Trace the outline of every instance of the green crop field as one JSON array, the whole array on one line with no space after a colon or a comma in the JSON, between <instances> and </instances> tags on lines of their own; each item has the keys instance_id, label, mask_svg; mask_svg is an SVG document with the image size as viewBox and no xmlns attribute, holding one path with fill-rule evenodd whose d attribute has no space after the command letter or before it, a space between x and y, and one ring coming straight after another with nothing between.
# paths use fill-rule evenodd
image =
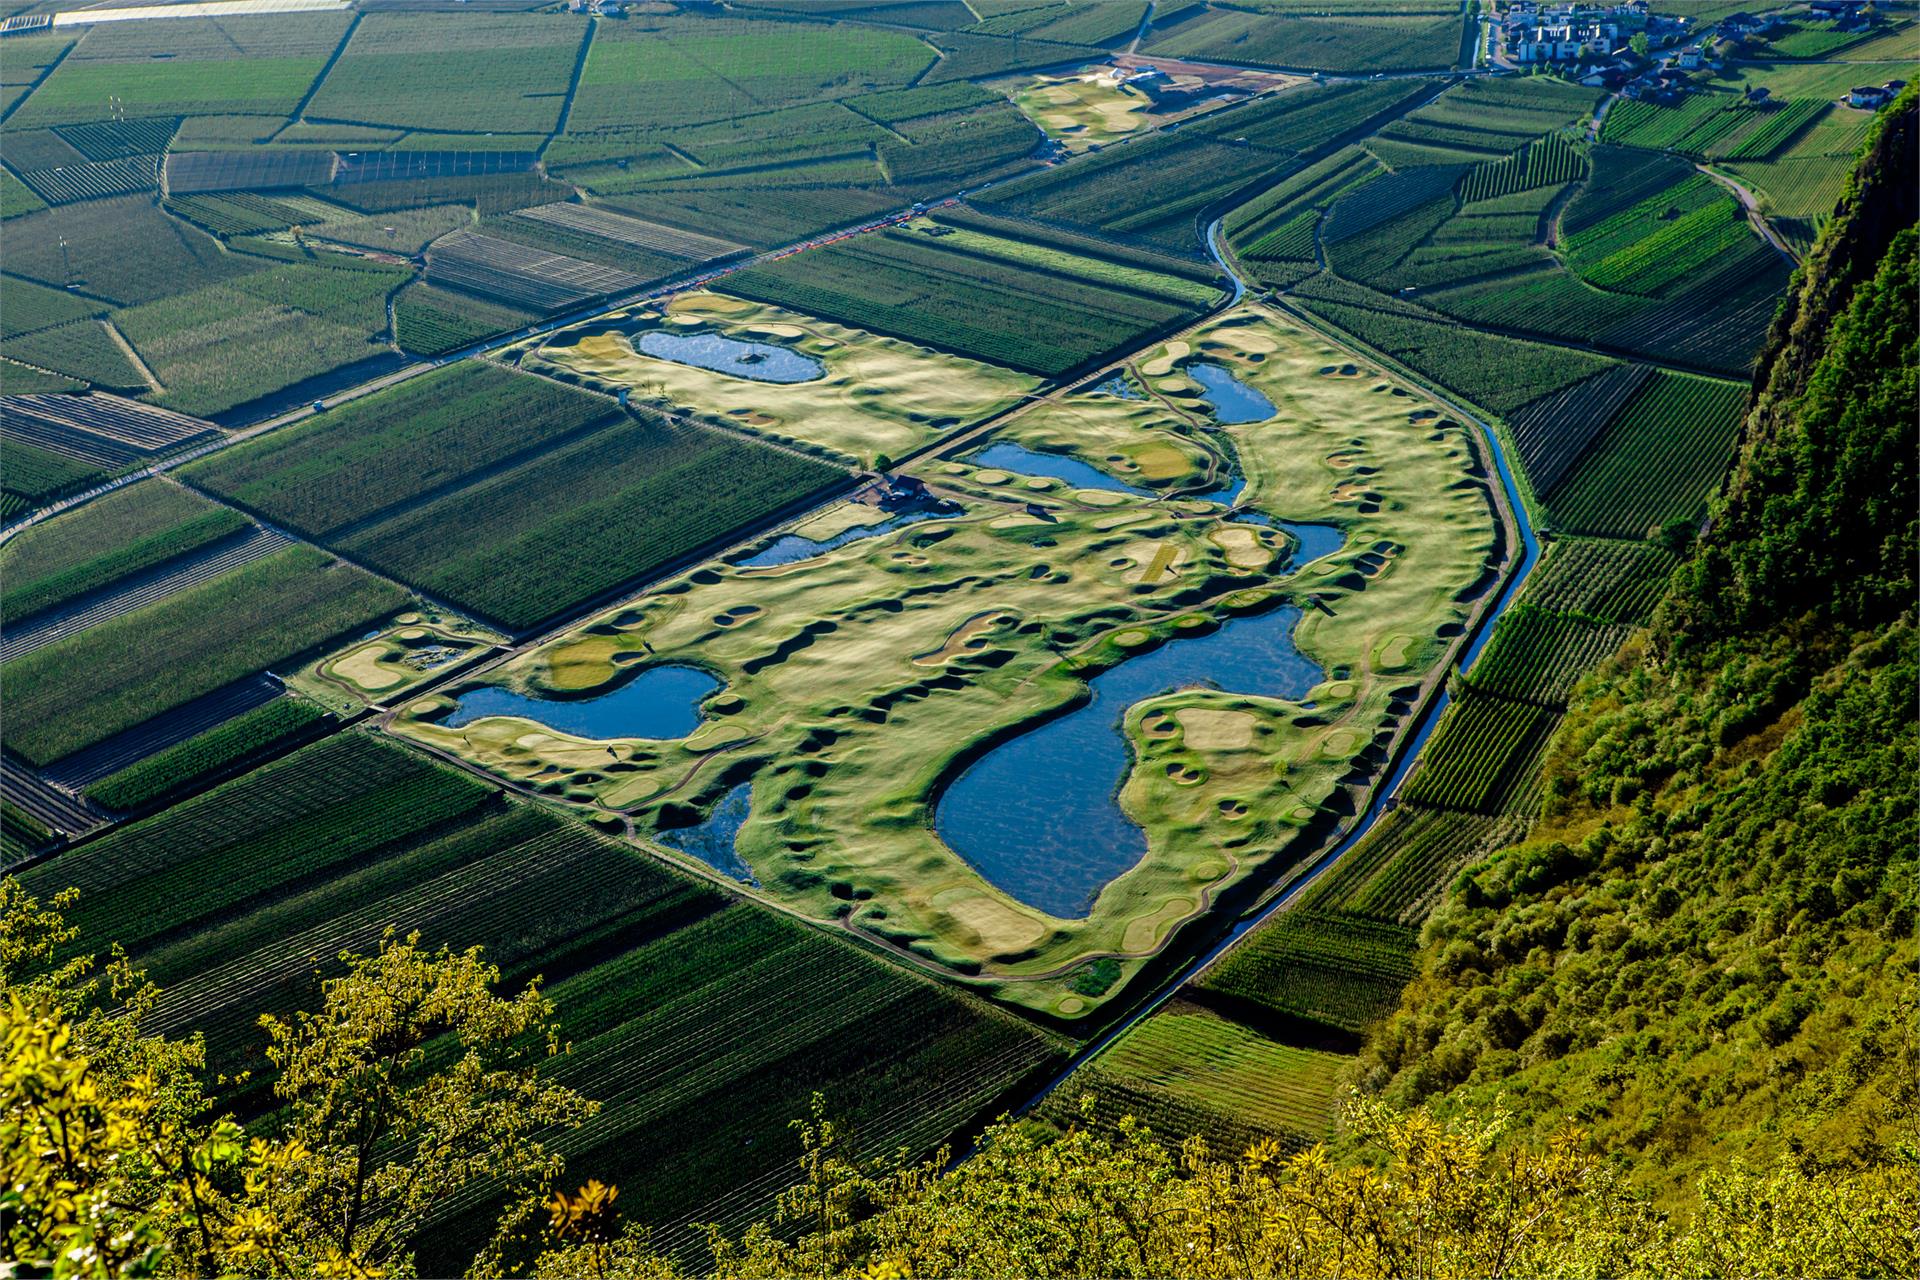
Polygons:
<instances>
[{"instance_id":1,"label":"green crop field","mask_svg":"<svg viewBox=\"0 0 1920 1280\"><path fill-rule=\"evenodd\" d=\"M1332 870L1308 891L1302 905L1318 910L1336 911L1382 923L1416 927L1439 898L1448 880L1501 830L1500 820L1486 815L1403 804L1383 816L1371 831L1338 861Z\"/></svg>"},{"instance_id":2,"label":"green crop field","mask_svg":"<svg viewBox=\"0 0 1920 1280\"><path fill-rule=\"evenodd\" d=\"M571 16L553 15L536 22L512 15L472 14L455 23L433 14L375 13L361 18L346 47L308 103L307 115L326 120L417 129L507 133L548 133L557 127L571 74L590 25Z\"/></svg>"},{"instance_id":3,"label":"green crop field","mask_svg":"<svg viewBox=\"0 0 1920 1280\"><path fill-rule=\"evenodd\" d=\"M170 219L144 197L128 196L61 207L9 221L7 272L60 288L75 286L91 296L131 305L187 291L254 269L252 261L223 255L216 240Z\"/></svg>"},{"instance_id":4,"label":"green crop field","mask_svg":"<svg viewBox=\"0 0 1920 1280\"><path fill-rule=\"evenodd\" d=\"M103 477L98 467L10 439L5 442L6 466L0 484L0 518L8 519L87 486ZM11 371L21 368L0 361L0 386L7 394L78 390L80 385L55 378L50 385L34 381L17 382ZM35 371L21 370L30 379L36 378Z\"/></svg>"},{"instance_id":5,"label":"green crop field","mask_svg":"<svg viewBox=\"0 0 1920 1280\"><path fill-rule=\"evenodd\" d=\"M1294 908L1276 915L1199 979L1200 990L1241 1001L1277 1016L1352 1034L1362 1031L1398 998L1400 990L1413 975L1414 930L1347 914Z\"/></svg>"},{"instance_id":6,"label":"green crop field","mask_svg":"<svg viewBox=\"0 0 1920 1280\"><path fill-rule=\"evenodd\" d=\"M405 288L395 299L394 322L396 344L403 350L419 356L439 356L493 336L525 327L536 319L535 315L496 303L418 283Z\"/></svg>"},{"instance_id":7,"label":"green crop field","mask_svg":"<svg viewBox=\"0 0 1920 1280\"><path fill-rule=\"evenodd\" d=\"M511 629L529 629L622 584L660 570L770 512L844 480L845 471L728 433L642 414L513 465L407 510L398 511L341 539L340 549L410 583L459 603Z\"/></svg>"},{"instance_id":8,"label":"green crop field","mask_svg":"<svg viewBox=\"0 0 1920 1280\"><path fill-rule=\"evenodd\" d=\"M122 113L129 116L248 115L284 116L300 103L349 26L348 14L174 19L157 30L142 22L92 24L58 68L22 103L8 122L10 127L109 120Z\"/></svg>"},{"instance_id":9,"label":"green crop field","mask_svg":"<svg viewBox=\"0 0 1920 1280\"><path fill-rule=\"evenodd\" d=\"M1405 801L1490 814L1521 812L1531 800L1530 786L1537 764L1560 717L1554 709L1470 690L1450 707L1436 730L1420 765L1401 792Z\"/></svg>"},{"instance_id":10,"label":"green crop field","mask_svg":"<svg viewBox=\"0 0 1920 1280\"><path fill-rule=\"evenodd\" d=\"M1526 585L1526 600L1537 607L1607 623L1644 623L1665 586L1677 559L1672 552L1651 543L1587 538L1561 538L1554 541Z\"/></svg>"},{"instance_id":11,"label":"green crop field","mask_svg":"<svg viewBox=\"0 0 1920 1280\"><path fill-rule=\"evenodd\" d=\"M255 767L266 754L317 732L330 717L312 702L293 697L281 697L241 714L220 725L135 763L85 788L89 798L108 808L124 812L155 806L230 773Z\"/></svg>"},{"instance_id":12,"label":"green crop field","mask_svg":"<svg viewBox=\"0 0 1920 1280\"><path fill-rule=\"evenodd\" d=\"M1460 9L1434 3L1425 12L1375 13L1332 16L1307 16L1247 11L1237 6L1169 7L1173 22L1157 26L1143 51L1157 56L1214 60L1284 68L1339 72L1441 69L1453 66L1460 54L1464 35Z\"/></svg>"},{"instance_id":13,"label":"green crop field","mask_svg":"<svg viewBox=\"0 0 1920 1280\"><path fill-rule=\"evenodd\" d=\"M355 632L405 606L404 592L311 547L290 547L0 665L0 694L9 704L9 747L34 763L51 762L156 717L199 696Z\"/></svg>"},{"instance_id":14,"label":"green crop field","mask_svg":"<svg viewBox=\"0 0 1920 1280\"><path fill-rule=\"evenodd\" d=\"M135 574L192 552L246 527L245 518L170 483L157 480L133 485L24 532L0 548L0 614L10 625Z\"/></svg>"},{"instance_id":15,"label":"green crop field","mask_svg":"<svg viewBox=\"0 0 1920 1280\"><path fill-rule=\"evenodd\" d=\"M137 394L148 389L145 381L101 322L82 320L0 340L0 358L65 375L104 389Z\"/></svg>"},{"instance_id":16,"label":"green crop field","mask_svg":"<svg viewBox=\"0 0 1920 1280\"><path fill-rule=\"evenodd\" d=\"M457 486L467 477L539 452L584 430L605 425L615 417L616 408L608 399L475 360L415 378L382 392L355 400L290 430L273 433L191 466L184 477L276 522L320 538L400 512L421 499ZM512 432L498 429L503 420L516 424Z\"/></svg>"},{"instance_id":17,"label":"green crop field","mask_svg":"<svg viewBox=\"0 0 1920 1280\"><path fill-rule=\"evenodd\" d=\"M1548 514L1555 525L1573 532L1636 538L1671 520L1692 520L1702 513L1707 495L1724 471L1748 392L1738 383L1660 371L1621 412L1592 450L1548 500Z\"/></svg>"},{"instance_id":18,"label":"green crop field","mask_svg":"<svg viewBox=\"0 0 1920 1280\"><path fill-rule=\"evenodd\" d=\"M1603 658L1618 650L1630 629L1627 625L1598 623L1573 615L1549 610L1523 602L1502 617L1489 644L1473 668L1471 682L1476 689L1502 697L1563 707L1579 678Z\"/></svg>"},{"instance_id":19,"label":"green crop field","mask_svg":"<svg viewBox=\"0 0 1920 1280\"><path fill-rule=\"evenodd\" d=\"M552 1073L606 1103L598 1117L563 1141L570 1176L619 1183L626 1211L656 1227L656 1241L677 1248L696 1238L688 1223L719 1220L737 1229L786 1185L798 1145L786 1125L820 1089L868 1156L928 1151L1054 1057L1053 1045L1024 1024L892 967L849 944L734 899L546 811L506 802L496 790L368 735L348 734L317 744L33 871L28 884L42 894L70 884L83 891L74 919L90 946L115 937L166 991L154 1027L204 1030L215 1069L265 1068L255 1012L292 1009L315 998L315 968L342 946L371 947L389 924L422 931L428 944L479 945L513 985L544 974L573 1051L552 1061ZM435 1227L427 1253L471 1246L477 1224L456 1217ZM231 1099L250 1110L264 1100L258 1075Z\"/></svg>"}]
</instances>

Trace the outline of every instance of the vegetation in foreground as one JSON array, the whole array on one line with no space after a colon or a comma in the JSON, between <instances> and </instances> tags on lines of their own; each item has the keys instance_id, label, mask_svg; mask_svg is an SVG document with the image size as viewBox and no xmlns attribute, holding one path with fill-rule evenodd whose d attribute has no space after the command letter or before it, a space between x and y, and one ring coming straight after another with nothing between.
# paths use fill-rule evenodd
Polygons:
<instances>
[{"instance_id":1,"label":"vegetation in foreground","mask_svg":"<svg viewBox=\"0 0 1920 1280\"><path fill-rule=\"evenodd\" d=\"M567 1052L553 1006L536 980L508 996L479 952L432 951L389 933L372 955L347 955L313 1011L263 1018L277 1112L250 1132L221 1114L205 1092L200 1043L139 1034L159 993L122 958L102 969L58 957L74 936L59 914L70 895L43 906L9 879L0 883L0 1030L9 1050L0 1074L0 1169L10 1193L0 1227L10 1256L52 1277L249 1276L404 1277L418 1273L414 1248L442 1203L489 1193L506 1199L490 1240L465 1267L471 1276L672 1278L682 1268L654 1250L642 1223L620 1224L617 1189L591 1180L572 1193L551 1140L595 1114L600 1105L540 1069ZM734 1238L712 1235L710 1274L723 1277L830 1276L1620 1276L1909 1273L1918 1258L1904 1207L1920 1189L1911 1161L1871 1174L1812 1176L1792 1158L1764 1170L1737 1166L1702 1180L1700 1212L1675 1224L1625 1192L1575 1130L1533 1144L1510 1143L1501 1115L1450 1124L1366 1102L1348 1107L1345 1133L1368 1157L1339 1163L1320 1145L1287 1159L1271 1141L1222 1159L1195 1141L1176 1153L1129 1120L1112 1136L1079 1124L1060 1134L1003 1120L951 1174L945 1153L923 1165L862 1164L817 1095L811 1116L795 1120L801 1153L773 1216Z\"/></svg>"}]
</instances>

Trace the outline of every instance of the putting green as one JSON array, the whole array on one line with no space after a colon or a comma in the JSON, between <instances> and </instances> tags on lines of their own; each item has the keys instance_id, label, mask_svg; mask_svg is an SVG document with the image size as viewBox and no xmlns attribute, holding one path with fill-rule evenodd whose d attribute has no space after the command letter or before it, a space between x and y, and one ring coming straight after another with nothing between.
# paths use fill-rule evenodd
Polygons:
<instances>
[{"instance_id":1,"label":"putting green","mask_svg":"<svg viewBox=\"0 0 1920 1280\"><path fill-rule=\"evenodd\" d=\"M1124 988L1141 963L1226 889L1255 873L1267 878L1313 854L1325 833L1316 816L1357 803L1353 793L1468 615L1467 595L1495 546L1493 509L1465 430L1434 417L1431 403L1374 369L1351 379L1320 374L1346 357L1285 318L1248 305L1139 362L1146 381L1173 379L1188 356L1224 362L1277 405L1272 420L1217 429L1185 409L1088 393L1016 414L1003 434L1046 443L1109 470L1157 449L1178 453L1196 480L1235 457L1247 483L1239 501L1281 520L1339 525L1342 549L1289 575L1292 546L1283 530L1228 521L1212 501L1076 489L953 460L929 460L915 472L962 513L854 542L813 559L758 569L710 563L511 662L488 677L527 692L579 693L609 686L638 663L694 662L726 681L703 727L687 740L587 742L513 719L485 719L456 730L432 723L448 699L429 696L406 708L394 728L562 799L591 799L629 812L641 832L695 818L742 778L752 777L752 807L736 846L768 892L795 908L908 949L1019 1004L1065 1017L1083 1015ZM1304 606L1295 642L1329 677L1298 702L1196 687L1145 700L1125 712L1135 762L1118 801L1147 834L1147 856L1106 885L1085 919L1055 919L998 891L943 845L933 827L933 796L966 757L1084 696L1085 678L1143 647L1282 598ZM1099 954L1119 957L1123 976L1100 998L1069 991L1073 970ZM1404 668L1382 674L1375 657L1390 640ZM830 528L850 517L829 507L815 518Z\"/></svg>"},{"instance_id":2,"label":"putting green","mask_svg":"<svg viewBox=\"0 0 1920 1280\"><path fill-rule=\"evenodd\" d=\"M621 312L557 332L524 352L521 365L532 370L554 372L608 391L626 390L634 401L659 403L873 466L935 441L944 432L979 421L1014 404L1040 384L1024 374L773 307L707 293L677 295L665 309ZM646 355L634 349L633 337L661 327L708 331L743 340L774 342L813 358L825 368L822 377L797 383L764 382Z\"/></svg>"}]
</instances>

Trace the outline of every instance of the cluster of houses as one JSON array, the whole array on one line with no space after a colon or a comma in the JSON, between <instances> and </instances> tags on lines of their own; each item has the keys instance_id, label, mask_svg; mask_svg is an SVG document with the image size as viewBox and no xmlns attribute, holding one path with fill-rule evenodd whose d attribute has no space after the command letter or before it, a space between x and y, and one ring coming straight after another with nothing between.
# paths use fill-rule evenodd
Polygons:
<instances>
[{"instance_id":1,"label":"cluster of houses","mask_svg":"<svg viewBox=\"0 0 1920 1280\"><path fill-rule=\"evenodd\" d=\"M1568 63L1609 57L1617 52L1624 54L1629 41L1636 34L1646 34L1650 45L1663 46L1685 38L1690 20L1653 13L1647 0L1604 6L1577 4L1540 4L1535 0L1510 0L1500 14L1500 33L1507 55L1520 64Z\"/></svg>"},{"instance_id":2,"label":"cluster of houses","mask_svg":"<svg viewBox=\"0 0 1920 1280\"><path fill-rule=\"evenodd\" d=\"M621 18L625 16L625 9L620 0L568 0L568 12L611 18Z\"/></svg>"}]
</instances>

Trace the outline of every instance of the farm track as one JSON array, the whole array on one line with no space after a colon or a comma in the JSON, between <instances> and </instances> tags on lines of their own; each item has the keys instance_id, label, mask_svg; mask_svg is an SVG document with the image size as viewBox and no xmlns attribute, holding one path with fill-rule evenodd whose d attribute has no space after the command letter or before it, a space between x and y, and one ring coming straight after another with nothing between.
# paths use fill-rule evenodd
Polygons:
<instances>
[{"instance_id":1,"label":"farm track","mask_svg":"<svg viewBox=\"0 0 1920 1280\"><path fill-rule=\"evenodd\" d=\"M1728 190L1741 205L1749 223L1791 266L1799 267L1800 259L1793 249L1780 237L1762 211L1757 198L1751 190L1730 176L1697 162L1694 168Z\"/></svg>"},{"instance_id":2,"label":"farm track","mask_svg":"<svg viewBox=\"0 0 1920 1280\"><path fill-rule=\"evenodd\" d=\"M0 640L0 662L17 658L68 636L172 596L227 571L252 562L292 544L292 540L277 532L256 527L187 556L158 565L75 603L38 615L19 627L8 629Z\"/></svg>"}]
</instances>

